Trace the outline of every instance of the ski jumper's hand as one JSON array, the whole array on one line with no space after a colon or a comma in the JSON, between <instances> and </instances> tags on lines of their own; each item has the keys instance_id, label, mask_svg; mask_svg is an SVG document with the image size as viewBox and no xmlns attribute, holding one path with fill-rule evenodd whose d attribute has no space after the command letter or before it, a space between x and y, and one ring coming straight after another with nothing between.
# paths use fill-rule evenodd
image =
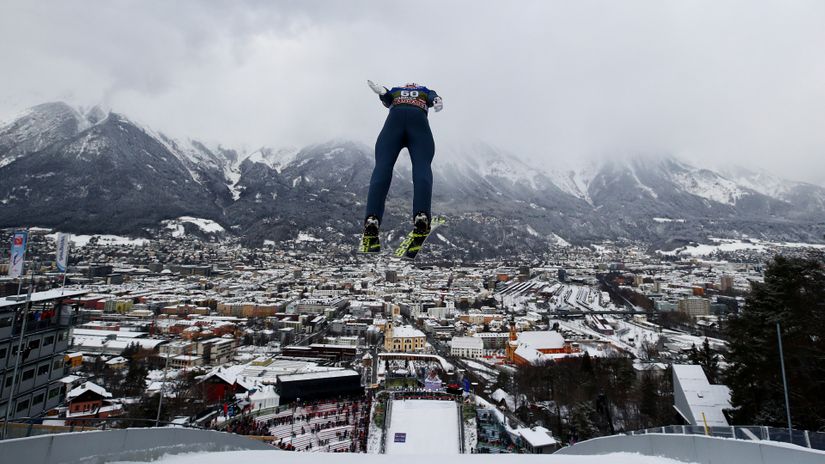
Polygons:
<instances>
[{"instance_id":1,"label":"ski jumper's hand","mask_svg":"<svg viewBox=\"0 0 825 464\"><path fill-rule=\"evenodd\" d=\"M366 80L369 86L374 92L380 96L382 96L387 93L388 90L385 87L377 85L370 80Z\"/></svg>"},{"instance_id":2,"label":"ski jumper's hand","mask_svg":"<svg viewBox=\"0 0 825 464\"><path fill-rule=\"evenodd\" d=\"M433 103L433 107L436 112L442 111L443 107L443 101L442 97L438 96L434 98Z\"/></svg>"}]
</instances>

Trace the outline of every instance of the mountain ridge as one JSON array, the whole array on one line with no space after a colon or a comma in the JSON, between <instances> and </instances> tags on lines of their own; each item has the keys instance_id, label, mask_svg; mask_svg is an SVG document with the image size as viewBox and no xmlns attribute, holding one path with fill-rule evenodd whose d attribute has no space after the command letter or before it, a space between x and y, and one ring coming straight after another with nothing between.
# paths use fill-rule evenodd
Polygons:
<instances>
[{"instance_id":1,"label":"mountain ridge","mask_svg":"<svg viewBox=\"0 0 825 464\"><path fill-rule=\"evenodd\" d=\"M298 149L262 147L247 153L194 140L177 140L111 111L104 116L98 106L84 113L59 102L39 105L0 128L0 222L0 227L31 225L56 227L69 232L147 235L162 233L162 221L188 216L212 220L250 244L292 239L305 230L332 243L349 244L358 236L373 161L371 148L358 142L335 140ZM696 167L674 157L644 157L612 159L575 169L552 165L538 166L497 147L478 142L456 152L440 151L434 161L434 211L452 218L441 239L433 238L437 248L484 256L538 249L566 242L581 244L602 240L640 241L666 247L733 234L793 241L821 241L825 224L825 188L800 182L788 181L744 168L722 172ZM388 200L385 229L397 237L408 225L412 190L407 157L401 153ZM657 221L653 218L670 218L671 222Z\"/></svg>"}]
</instances>

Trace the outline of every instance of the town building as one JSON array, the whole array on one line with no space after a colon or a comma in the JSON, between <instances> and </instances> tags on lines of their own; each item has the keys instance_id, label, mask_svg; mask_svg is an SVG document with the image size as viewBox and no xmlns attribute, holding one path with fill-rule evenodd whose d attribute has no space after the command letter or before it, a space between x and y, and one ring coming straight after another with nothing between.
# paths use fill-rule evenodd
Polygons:
<instances>
[{"instance_id":1,"label":"town building","mask_svg":"<svg viewBox=\"0 0 825 464\"><path fill-rule=\"evenodd\" d=\"M86 291L70 290L51 290L31 293L30 308L26 310L27 302L25 296L12 296L0 299L0 417L5 417L10 407L9 418L38 416L59 404L65 391L60 379L69 374L69 369L64 360L70 341L69 336L74 316L73 309L66 301L71 298L86 294ZM20 336L24 330L22 341Z\"/></svg>"},{"instance_id":2,"label":"town building","mask_svg":"<svg viewBox=\"0 0 825 464\"><path fill-rule=\"evenodd\" d=\"M385 334L385 349L389 351L400 352L406 352L421 351L425 348L426 342L426 337L423 332L410 326L393 326L390 323Z\"/></svg>"},{"instance_id":3,"label":"town building","mask_svg":"<svg viewBox=\"0 0 825 464\"><path fill-rule=\"evenodd\" d=\"M520 428L518 431L522 441L521 443L527 452L533 454L551 454L559 448L559 443L552 435L550 431L546 428L541 426L537 426L530 428Z\"/></svg>"},{"instance_id":4,"label":"town building","mask_svg":"<svg viewBox=\"0 0 825 464\"><path fill-rule=\"evenodd\" d=\"M451 356L469 358L479 358L483 356L484 344L483 339L476 337L453 337L450 343L451 347Z\"/></svg>"},{"instance_id":5,"label":"town building","mask_svg":"<svg viewBox=\"0 0 825 464\"><path fill-rule=\"evenodd\" d=\"M732 290L734 284L734 280L733 276L729 275L722 275L720 278L720 288L719 286L721 292L728 292Z\"/></svg>"},{"instance_id":6,"label":"town building","mask_svg":"<svg viewBox=\"0 0 825 464\"><path fill-rule=\"evenodd\" d=\"M678 305L678 311L694 317L697 316L705 316L710 314L710 300L705 298L693 297L690 297L679 300Z\"/></svg>"},{"instance_id":7,"label":"town building","mask_svg":"<svg viewBox=\"0 0 825 464\"><path fill-rule=\"evenodd\" d=\"M118 402L111 400L112 394L100 386L91 382L85 382L67 393L68 408L66 414L66 425L89 425L90 421L78 419L105 418L121 415L123 412L123 406Z\"/></svg>"},{"instance_id":8,"label":"town building","mask_svg":"<svg viewBox=\"0 0 825 464\"><path fill-rule=\"evenodd\" d=\"M473 336L482 339L484 349L490 349L494 350L505 349L510 336L508 332L478 332Z\"/></svg>"},{"instance_id":9,"label":"town building","mask_svg":"<svg viewBox=\"0 0 825 464\"><path fill-rule=\"evenodd\" d=\"M286 404L299 399L307 401L332 398L339 398L343 396L357 395L364 392L360 382L361 378L359 372L349 369L327 371L291 374L278 376L276 390L280 398L281 403Z\"/></svg>"},{"instance_id":10,"label":"town building","mask_svg":"<svg viewBox=\"0 0 825 464\"><path fill-rule=\"evenodd\" d=\"M545 360L579 354L580 349L564 339L560 333L555 331L530 331L516 332L515 327L511 327L510 338L506 351L507 359L511 362L520 366L532 364L538 364Z\"/></svg>"}]
</instances>

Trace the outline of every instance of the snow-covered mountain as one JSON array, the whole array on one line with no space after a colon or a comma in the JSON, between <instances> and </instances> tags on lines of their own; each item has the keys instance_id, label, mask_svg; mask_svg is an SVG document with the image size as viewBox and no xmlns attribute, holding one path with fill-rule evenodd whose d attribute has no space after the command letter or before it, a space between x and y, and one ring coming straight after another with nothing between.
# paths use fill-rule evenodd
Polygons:
<instances>
[{"instance_id":1,"label":"snow-covered mountain","mask_svg":"<svg viewBox=\"0 0 825 464\"><path fill-rule=\"evenodd\" d=\"M81 131L90 126L91 122L76 109L64 103L59 102L42 104L27 110L13 121L0 127L0 166L8 165L23 155L39 151L55 143Z\"/></svg>"},{"instance_id":2,"label":"snow-covered mountain","mask_svg":"<svg viewBox=\"0 0 825 464\"><path fill-rule=\"evenodd\" d=\"M213 222L253 243L290 239L306 233L328 241L349 243L359 231L372 163L372 148L348 141L335 141L297 149L262 148L244 152L191 140L177 140L102 108L80 111L62 103L47 103L30 109L20 117L0 127L0 227L31 225L48 226L76 232L144 235L169 228L169 221L184 217ZM619 158L573 166L530 162L499 148L479 143L439 151L434 162L434 209L450 218L449 226L433 241L480 256L607 239L648 241L662 247L710 237L744 234L754 237L799 241L821 241L825 224L825 188L786 180L740 168L717 171L698 168L671 157ZM396 237L408 227L412 189L408 162L403 154L397 166L388 204L385 229Z\"/></svg>"}]
</instances>

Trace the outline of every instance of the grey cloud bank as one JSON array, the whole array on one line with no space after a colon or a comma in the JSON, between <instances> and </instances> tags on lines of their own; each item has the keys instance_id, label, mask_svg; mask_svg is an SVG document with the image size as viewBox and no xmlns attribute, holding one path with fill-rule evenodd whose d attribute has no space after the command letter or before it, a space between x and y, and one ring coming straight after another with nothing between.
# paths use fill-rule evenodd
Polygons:
<instances>
[{"instance_id":1,"label":"grey cloud bank","mask_svg":"<svg viewBox=\"0 0 825 464\"><path fill-rule=\"evenodd\" d=\"M364 82L369 78L386 85L415 81L429 85L445 97L445 111L430 116L438 144L444 147L481 139L523 156L550 162L639 154L674 154L698 164L747 164L795 179L825 183L825 53L825 3L816 1L710 2L644 1L612 2L309 2L0 2L0 55L4 64L0 85L0 119L8 119L24 108L44 101L63 100L79 105L103 104L167 133L243 147L301 145L338 137L373 142L386 112Z\"/></svg>"}]
</instances>

